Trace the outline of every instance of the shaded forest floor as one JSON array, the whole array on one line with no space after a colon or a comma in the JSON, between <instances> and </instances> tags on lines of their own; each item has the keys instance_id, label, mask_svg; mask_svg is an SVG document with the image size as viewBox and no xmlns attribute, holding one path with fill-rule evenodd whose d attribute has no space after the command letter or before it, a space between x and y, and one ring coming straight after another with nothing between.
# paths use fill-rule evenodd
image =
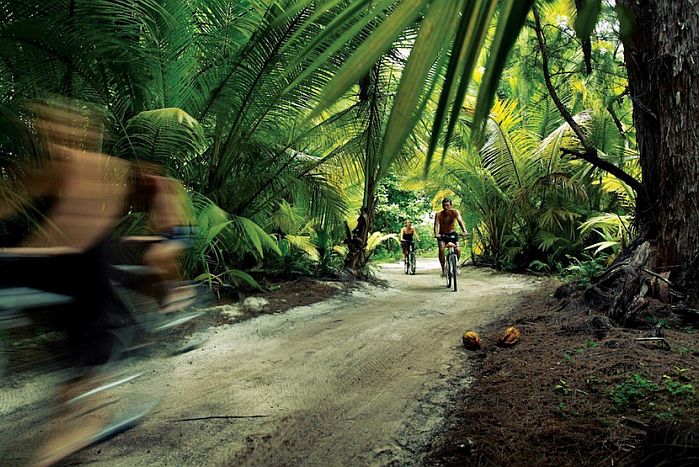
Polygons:
<instances>
[{"instance_id":1,"label":"shaded forest floor","mask_svg":"<svg viewBox=\"0 0 699 467\"><path fill-rule=\"evenodd\" d=\"M646 329L602 328L603 318L597 318L576 300L558 300L552 296L559 284L552 282L532 294L503 321L478 331L483 341L483 350L467 352L476 382L457 397L457 405L448 416L446 434L433 445L425 463L432 465L614 465L620 464L653 465L694 465L699 457L699 406L697 399L699 336L695 329L651 322ZM497 329L514 324L523 333L520 342L512 348L495 347ZM653 326L659 329L666 342L636 340L650 335Z\"/></svg>"}]
</instances>

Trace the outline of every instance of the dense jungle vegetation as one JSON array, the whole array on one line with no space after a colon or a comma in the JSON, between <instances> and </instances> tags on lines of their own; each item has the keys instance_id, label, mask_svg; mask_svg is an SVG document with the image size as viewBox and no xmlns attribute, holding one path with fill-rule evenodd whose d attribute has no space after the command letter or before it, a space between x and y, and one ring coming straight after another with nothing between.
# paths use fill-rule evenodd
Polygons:
<instances>
[{"instance_id":1,"label":"dense jungle vegetation","mask_svg":"<svg viewBox=\"0 0 699 467\"><path fill-rule=\"evenodd\" d=\"M641 7L630 1L560 0L519 1L429 0L98 0L0 1L0 172L3 202L25 206L24 215L0 223L0 238L11 245L37 218L17 187L27 163L42 159L29 103L58 97L72 99L101 116L104 154L159 164L186 186L191 220L200 232L184 264L191 276L227 284L254 286L256 276L282 274L336 275L343 268L361 277L374 253L383 258L397 253L395 237L406 217L421 225L422 249L432 249L430 214L444 196L453 197L471 232L472 260L508 270L529 270L587 277L608 267L621 252L633 253L632 240L658 240L655 265L683 290L690 305L696 297L696 185L687 184L696 170L696 139L687 128L697 90L691 91L691 74L699 62L688 61L697 32L657 35L645 33L693 9L687 2L649 2ZM136 214L121 222L124 234L142 228ZM652 54L669 57L668 49L676 54L656 66Z\"/></svg>"}]
</instances>

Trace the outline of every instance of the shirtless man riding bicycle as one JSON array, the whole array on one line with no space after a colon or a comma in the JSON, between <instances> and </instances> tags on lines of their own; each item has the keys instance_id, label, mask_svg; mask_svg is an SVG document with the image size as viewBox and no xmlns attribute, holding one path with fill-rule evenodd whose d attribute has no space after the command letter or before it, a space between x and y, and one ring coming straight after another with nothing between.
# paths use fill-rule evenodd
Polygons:
<instances>
[{"instance_id":1,"label":"shirtless man riding bicycle","mask_svg":"<svg viewBox=\"0 0 699 467\"><path fill-rule=\"evenodd\" d=\"M451 242L456 245L455 249L458 258L460 258L460 248L458 244L458 235L455 230L455 222L458 222L465 237L467 233L463 220L459 211L452 208L452 202L450 198L443 198L442 205L443 210L437 213L435 217L434 228L435 238L438 238L439 254L439 258L442 271L441 275L445 277L445 250L447 243Z\"/></svg>"}]
</instances>

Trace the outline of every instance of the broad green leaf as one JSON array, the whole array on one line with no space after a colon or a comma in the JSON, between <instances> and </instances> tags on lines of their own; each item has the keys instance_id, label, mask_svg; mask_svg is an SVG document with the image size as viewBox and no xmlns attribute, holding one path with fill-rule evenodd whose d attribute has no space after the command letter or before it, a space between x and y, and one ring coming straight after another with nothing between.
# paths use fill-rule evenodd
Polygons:
<instances>
[{"instance_id":1,"label":"broad green leaf","mask_svg":"<svg viewBox=\"0 0 699 467\"><path fill-rule=\"evenodd\" d=\"M397 243L399 242L397 234L393 233L387 234L383 234L377 231L372 233L368 238L366 244L365 251L369 254L376 250L377 247L386 241L391 240L395 241Z\"/></svg>"},{"instance_id":2,"label":"broad green leaf","mask_svg":"<svg viewBox=\"0 0 699 467\"><path fill-rule=\"evenodd\" d=\"M456 24L453 20L458 14L460 1L450 0L437 0L430 8L422 24L402 75L385 134L382 155L381 167L389 167L393 159L397 156L410 133L414 128L420 115L416 110L428 74L436 59L454 33L453 28Z\"/></svg>"},{"instance_id":3,"label":"broad green leaf","mask_svg":"<svg viewBox=\"0 0 699 467\"><path fill-rule=\"evenodd\" d=\"M468 30L465 39L465 47L466 55L463 61L461 73L461 79L453 105L450 117L450 121L445 136L444 149L442 159L445 157L450 140L461 110L476 62L486 38L489 26L494 12L498 2L497 0L479 2L478 8L473 14L468 26Z\"/></svg>"},{"instance_id":4,"label":"broad green leaf","mask_svg":"<svg viewBox=\"0 0 699 467\"><path fill-rule=\"evenodd\" d=\"M385 0L374 8L370 14L364 16L338 38L331 43L311 64L303 67L303 71L295 78L293 82L286 87L284 93L288 92L326 63L332 56L343 48L347 42L354 37L385 10L393 4L395 0ZM339 17L342 21L337 18L328 25L321 34L323 39L333 32L341 24L349 21L362 14L361 10L357 11L353 8L349 8L347 11L343 11ZM304 51L300 53L298 58L285 69L285 75L291 74L299 65L313 50L307 47ZM318 113L325 109L318 107Z\"/></svg>"},{"instance_id":5,"label":"broad green leaf","mask_svg":"<svg viewBox=\"0 0 699 467\"><path fill-rule=\"evenodd\" d=\"M404 0L395 9L358 48L344 64L338 72L326 86L321 94L322 98L312 118L316 116L323 110L339 99L350 87L358 82L390 47L403 31L412 23L428 2L428 0Z\"/></svg>"},{"instance_id":6,"label":"broad green leaf","mask_svg":"<svg viewBox=\"0 0 699 467\"><path fill-rule=\"evenodd\" d=\"M494 39L490 49L490 55L486 65L486 70L482 79L477 99L476 112L474 118L474 130L471 134L476 137L486 120L498 85L499 78L504 68L508 56L533 5L536 0L505 0L503 3Z\"/></svg>"},{"instance_id":7,"label":"broad green leaf","mask_svg":"<svg viewBox=\"0 0 699 467\"><path fill-rule=\"evenodd\" d=\"M220 276L227 276L231 277L234 281L239 280L255 289L261 290L261 287L257 281L251 276L247 273L241 270L235 269L230 269L219 275Z\"/></svg>"},{"instance_id":8,"label":"broad green leaf","mask_svg":"<svg viewBox=\"0 0 699 467\"><path fill-rule=\"evenodd\" d=\"M356 0L347 8L342 10L330 23L323 27L322 32L313 35L311 40L300 54L296 61L290 67L295 68L307 55L318 47L326 38L330 36L337 30L338 26L345 24L353 20L355 16L363 10L371 0ZM315 22L319 20L321 16L334 7L346 0L332 0L320 6L311 17L307 19L304 23L291 37L280 50L280 54L284 54L295 42L302 35L307 32L310 26Z\"/></svg>"},{"instance_id":9,"label":"broad green leaf","mask_svg":"<svg viewBox=\"0 0 699 467\"><path fill-rule=\"evenodd\" d=\"M202 152L206 146L206 142L203 129L199 122L184 111L178 108L161 108L138 113L126 122L124 131L125 135L115 144L114 153L125 158L133 158L155 162L165 166L173 162L173 159L185 160Z\"/></svg>"},{"instance_id":10,"label":"broad green leaf","mask_svg":"<svg viewBox=\"0 0 699 467\"><path fill-rule=\"evenodd\" d=\"M232 223L229 221L215 225L208 229L204 242L205 245L210 245L213 239L217 236L227 227L231 224Z\"/></svg>"},{"instance_id":11,"label":"broad green leaf","mask_svg":"<svg viewBox=\"0 0 699 467\"><path fill-rule=\"evenodd\" d=\"M618 247L621 243L617 241L604 241L588 246L590 247L586 247L586 249L592 249L596 248L596 249L593 254L597 254L605 249Z\"/></svg>"},{"instance_id":12,"label":"broad green leaf","mask_svg":"<svg viewBox=\"0 0 699 467\"><path fill-rule=\"evenodd\" d=\"M461 58L470 19L473 12L475 3L472 1L467 1L462 9L460 21L451 54L437 108L435 113L428 150L425 162L424 175L426 177L435 151L438 145L440 133L447 114L447 109L452 96L459 83L456 73Z\"/></svg>"},{"instance_id":13,"label":"broad green leaf","mask_svg":"<svg viewBox=\"0 0 699 467\"><path fill-rule=\"evenodd\" d=\"M240 221L245 233L261 257L263 256L263 249L265 248L274 252L279 255L282 255L275 239L272 237L253 221L244 217L239 216L236 218Z\"/></svg>"},{"instance_id":14,"label":"broad green leaf","mask_svg":"<svg viewBox=\"0 0 699 467\"><path fill-rule=\"evenodd\" d=\"M633 14L629 8L621 5L616 5L615 10L616 14L619 21L620 27L620 33L622 40L628 40L633 32L635 27L635 22Z\"/></svg>"},{"instance_id":15,"label":"broad green leaf","mask_svg":"<svg viewBox=\"0 0 699 467\"><path fill-rule=\"evenodd\" d=\"M305 235L287 235L286 238L290 244L307 254L309 258L313 261L317 261L320 259L320 255L318 249L314 244L309 236Z\"/></svg>"}]
</instances>

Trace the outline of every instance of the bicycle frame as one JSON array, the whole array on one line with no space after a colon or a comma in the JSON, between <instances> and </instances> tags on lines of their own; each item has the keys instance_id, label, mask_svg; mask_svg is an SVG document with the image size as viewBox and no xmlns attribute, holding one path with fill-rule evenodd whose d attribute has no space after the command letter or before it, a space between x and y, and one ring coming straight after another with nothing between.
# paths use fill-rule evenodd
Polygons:
<instances>
[{"instance_id":1,"label":"bicycle frame","mask_svg":"<svg viewBox=\"0 0 699 467\"><path fill-rule=\"evenodd\" d=\"M457 277L458 273L457 266L458 261L456 251L456 243L453 241L446 241L444 254L445 256L445 263L447 288L451 288L453 286L454 291L457 292ZM440 235L440 240L444 242L444 235Z\"/></svg>"},{"instance_id":2,"label":"bicycle frame","mask_svg":"<svg viewBox=\"0 0 699 467\"><path fill-rule=\"evenodd\" d=\"M103 426L90 435L86 445L104 440L136 424L160 402L161 393L136 402L124 397L115 397L111 392L144 374L142 365L150 356L142 351L156 344L171 346L161 335L200 316L203 312L191 309L192 305L203 305L192 283L163 283L168 295L157 298L140 290L145 282L155 280L160 276L150 266L110 264L106 265L108 277L113 286L116 301L103 312L119 322L104 330L114 338L108 347L109 354L98 370L93 367L85 385L66 404L76 407L88 407L101 399L111 401L96 408L103 419ZM70 295L42 290L43 282L29 286L12 275L13 267L18 262L33 260L31 256L2 254L0 260L4 275L0 278L0 332L21 335L44 321L60 321L61 311L68 311L76 305L78 299ZM14 405L0 407L0 415L8 417L0 444L0 459L4 459L11 449L26 456L40 437L26 427L42 425L53 416L49 412L51 393L42 393L20 400ZM76 361L69 365L54 365L62 358L67 357L67 348L59 355L53 350L48 361L42 352L40 358L8 358L18 353L14 347L11 353L5 353L0 339L0 400L12 389L12 385L22 381L21 373L29 369L33 378L36 370L44 374L56 372L57 378L79 375L85 370ZM122 243L146 245L174 240L161 237L138 238L132 237ZM191 342L172 350L167 349L170 355L194 349ZM137 366L131 364L135 356L143 361ZM31 405L31 410L17 410ZM33 349L35 344L31 342L27 349ZM48 335L42 328L40 336ZM34 255L40 260L46 256ZM130 315L120 313L122 308ZM55 364L50 367L45 365L50 362ZM76 417L82 416L78 409Z\"/></svg>"}]
</instances>

